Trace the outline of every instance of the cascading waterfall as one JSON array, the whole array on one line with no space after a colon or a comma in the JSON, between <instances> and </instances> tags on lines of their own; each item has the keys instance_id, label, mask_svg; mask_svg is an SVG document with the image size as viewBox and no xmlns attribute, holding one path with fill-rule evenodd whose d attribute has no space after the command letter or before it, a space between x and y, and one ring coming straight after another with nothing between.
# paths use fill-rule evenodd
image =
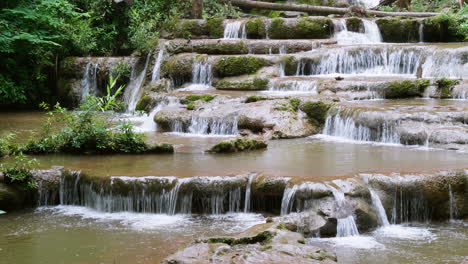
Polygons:
<instances>
[{"instance_id":1,"label":"cascading waterfall","mask_svg":"<svg viewBox=\"0 0 468 264\"><path fill-rule=\"evenodd\" d=\"M468 78L468 63L465 61L464 56L468 51L468 47L462 47L464 48L448 49L436 49L432 50L427 54L426 59L422 65L422 77L453 78Z\"/></svg>"},{"instance_id":2,"label":"cascading waterfall","mask_svg":"<svg viewBox=\"0 0 468 264\"><path fill-rule=\"evenodd\" d=\"M81 83L82 87L81 100L82 103L85 100L88 95L94 95L96 94L98 89L97 78L97 72L99 67L99 63L88 62L86 65L85 69Z\"/></svg>"},{"instance_id":3,"label":"cascading waterfall","mask_svg":"<svg viewBox=\"0 0 468 264\"><path fill-rule=\"evenodd\" d=\"M317 58L302 58L298 64L295 76L322 75L349 74L358 75L356 74L369 75L392 75L397 74L416 75L421 57L421 51L417 49L391 49L387 47L372 48L366 49L358 49L354 48L344 48L329 50L326 51L325 55L322 55L323 52L316 52L319 54Z\"/></svg>"},{"instance_id":4,"label":"cascading waterfall","mask_svg":"<svg viewBox=\"0 0 468 264\"><path fill-rule=\"evenodd\" d=\"M135 122L136 123L137 123L135 127L136 131L141 132L150 132L157 131L157 124L154 120L154 116L159 112L164 109L170 107L178 106L180 103L179 104L179 99L175 97L167 97L156 105L150 112L149 114L143 117L138 117L130 118L130 120ZM140 120L141 124L138 124Z\"/></svg>"},{"instance_id":5,"label":"cascading waterfall","mask_svg":"<svg viewBox=\"0 0 468 264\"><path fill-rule=\"evenodd\" d=\"M359 232L353 215L351 214L344 217L337 217L337 237L341 237L358 236ZM335 199L336 205L336 211L340 212L338 211L344 210L348 205L343 192L334 187L330 185L329 186Z\"/></svg>"},{"instance_id":6,"label":"cascading waterfall","mask_svg":"<svg viewBox=\"0 0 468 264\"><path fill-rule=\"evenodd\" d=\"M180 90L186 90L190 91L197 90L203 90L210 89L213 77L211 64L203 60L202 61L198 61L193 64L192 75L192 83L186 88Z\"/></svg>"},{"instance_id":7,"label":"cascading waterfall","mask_svg":"<svg viewBox=\"0 0 468 264\"><path fill-rule=\"evenodd\" d=\"M426 222L430 220L432 211L431 207L427 201L424 197L422 193L416 192L412 190L410 191L406 191L403 186L397 186L395 189L394 198L394 202L392 210L392 218L391 223L393 224L409 222L413 221Z\"/></svg>"},{"instance_id":8,"label":"cascading waterfall","mask_svg":"<svg viewBox=\"0 0 468 264\"><path fill-rule=\"evenodd\" d=\"M153 82L159 80L160 78L160 71L162 63L164 59L164 55L165 51L164 47L161 47L155 60L154 66L152 72L152 77L151 81Z\"/></svg>"},{"instance_id":9,"label":"cascading waterfall","mask_svg":"<svg viewBox=\"0 0 468 264\"><path fill-rule=\"evenodd\" d=\"M129 85L125 88L124 99L127 106L127 112L131 112L134 111L140 96L142 85L144 81L146 74L149 62L151 56L151 52L147 56L144 67L140 72L138 72L136 64L132 70Z\"/></svg>"},{"instance_id":10,"label":"cascading waterfall","mask_svg":"<svg viewBox=\"0 0 468 264\"><path fill-rule=\"evenodd\" d=\"M222 118L207 118L195 116L192 116L189 127L188 128L188 132L192 134L209 135L238 135L238 122L237 117L232 118L231 120L227 120Z\"/></svg>"},{"instance_id":11,"label":"cascading waterfall","mask_svg":"<svg viewBox=\"0 0 468 264\"><path fill-rule=\"evenodd\" d=\"M245 213L250 212L251 204L251 187L252 183L254 180L256 175L254 174L250 174L248 180L247 186L246 189L245 198L244 211Z\"/></svg>"},{"instance_id":12,"label":"cascading waterfall","mask_svg":"<svg viewBox=\"0 0 468 264\"><path fill-rule=\"evenodd\" d=\"M227 22L225 26L224 33L224 39L245 39L247 38L247 34L245 26L245 22L244 24L243 21L236 21L232 22Z\"/></svg>"},{"instance_id":13,"label":"cascading waterfall","mask_svg":"<svg viewBox=\"0 0 468 264\"><path fill-rule=\"evenodd\" d=\"M450 220L452 221L456 219L457 217L458 211L457 213L457 208L455 204L454 195L453 193L451 184L450 183L448 187L449 191L449 210Z\"/></svg>"},{"instance_id":14,"label":"cascading waterfall","mask_svg":"<svg viewBox=\"0 0 468 264\"><path fill-rule=\"evenodd\" d=\"M294 185L291 187L286 187L283 194L281 206L281 215L285 215L291 212L293 204L295 194L298 189L298 185Z\"/></svg>"},{"instance_id":15,"label":"cascading waterfall","mask_svg":"<svg viewBox=\"0 0 468 264\"><path fill-rule=\"evenodd\" d=\"M112 177L107 180L93 180L76 174L67 176L61 178L58 200L61 205L75 205L89 207L102 212L135 212L169 214L188 214L195 212L214 214L220 214L228 212L239 212L246 211L242 206L242 195L248 184L246 177L196 177L179 179L175 177ZM50 205L52 200L42 199L40 205ZM53 197L45 191L40 197Z\"/></svg>"},{"instance_id":16,"label":"cascading waterfall","mask_svg":"<svg viewBox=\"0 0 468 264\"><path fill-rule=\"evenodd\" d=\"M337 114L329 114L326 119L325 125L323 130L323 134L330 136L338 137L356 141L373 142L396 144L400 144L400 136L398 131L398 127L394 124L383 120L379 127L376 129L372 129L366 126L357 123L354 117L339 110Z\"/></svg>"},{"instance_id":17,"label":"cascading waterfall","mask_svg":"<svg viewBox=\"0 0 468 264\"><path fill-rule=\"evenodd\" d=\"M379 221L382 226L386 226L390 225L386 212L379 197L377 193L373 188L369 187L369 190L371 195L372 203L376 211L379 218Z\"/></svg>"},{"instance_id":18,"label":"cascading waterfall","mask_svg":"<svg viewBox=\"0 0 468 264\"><path fill-rule=\"evenodd\" d=\"M362 6L366 8L372 8L378 6L380 2L380 0L349 0L349 3L352 5L357 5Z\"/></svg>"},{"instance_id":19,"label":"cascading waterfall","mask_svg":"<svg viewBox=\"0 0 468 264\"><path fill-rule=\"evenodd\" d=\"M270 82L270 86L269 91L272 92L295 92L317 94L317 82L314 80L275 80Z\"/></svg>"},{"instance_id":20,"label":"cascading waterfall","mask_svg":"<svg viewBox=\"0 0 468 264\"><path fill-rule=\"evenodd\" d=\"M424 25L423 21L421 21L418 28L419 40L420 43L423 43L424 41Z\"/></svg>"},{"instance_id":21,"label":"cascading waterfall","mask_svg":"<svg viewBox=\"0 0 468 264\"><path fill-rule=\"evenodd\" d=\"M374 20L363 20L364 29L364 33L354 32L348 31L345 19L339 19L337 20L333 20L335 33L334 37L340 45L353 44L366 44L381 43L382 41L380 30Z\"/></svg>"}]
</instances>

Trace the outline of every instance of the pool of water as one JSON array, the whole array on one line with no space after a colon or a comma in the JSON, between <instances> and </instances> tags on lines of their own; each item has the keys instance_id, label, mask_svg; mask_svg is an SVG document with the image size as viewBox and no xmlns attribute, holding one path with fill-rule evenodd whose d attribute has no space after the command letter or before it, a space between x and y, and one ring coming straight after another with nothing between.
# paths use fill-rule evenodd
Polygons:
<instances>
[{"instance_id":1,"label":"pool of water","mask_svg":"<svg viewBox=\"0 0 468 264\"><path fill-rule=\"evenodd\" d=\"M41 207L33 211L29 210L17 212L0 216L0 263L9 264L40 264L61 263L74 264L95 263L114 264L159 263L162 259L197 237L219 235L219 236L242 231L251 226L264 222L264 218L257 214L235 214L204 216L142 214L134 213L102 213L84 207L70 206Z\"/></svg>"}]
</instances>

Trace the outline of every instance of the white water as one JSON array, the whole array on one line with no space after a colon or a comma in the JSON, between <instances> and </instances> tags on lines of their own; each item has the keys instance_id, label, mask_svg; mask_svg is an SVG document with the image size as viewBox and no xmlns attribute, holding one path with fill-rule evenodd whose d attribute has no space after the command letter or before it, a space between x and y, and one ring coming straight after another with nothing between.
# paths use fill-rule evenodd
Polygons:
<instances>
[{"instance_id":1,"label":"white water","mask_svg":"<svg viewBox=\"0 0 468 264\"><path fill-rule=\"evenodd\" d=\"M244 212L246 213L250 211L251 203L251 187L252 183L256 176L256 174L250 174L248 180L248 182L246 188L245 201L244 208Z\"/></svg>"},{"instance_id":2,"label":"white water","mask_svg":"<svg viewBox=\"0 0 468 264\"><path fill-rule=\"evenodd\" d=\"M380 126L379 129L374 132L368 127L356 123L353 117L349 116L343 116L339 113L334 115L333 114L329 114L326 119L325 125L323 130L323 134L336 137L357 141L374 142L396 144L400 144L400 136L397 127L384 121Z\"/></svg>"},{"instance_id":3,"label":"white water","mask_svg":"<svg viewBox=\"0 0 468 264\"><path fill-rule=\"evenodd\" d=\"M154 66L152 72L152 77L151 81L153 82L160 79L160 71L162 63L164 58L164 54L165 50L164 47L161 47L155 60Z\"/></svg>"},{"instance_id":4,"label":"white water","mask_svg":"<svg viewBox=\"0 0 468 264\"><path fill-rule=\"evenodd\" d=\"M359 236L359 232L353 215L351 214L343 218L337 217L337 237ZM348 205L343 192L334 187L329 184L329 187L335 199L336 205L336 213L342 214L340 211L345 209Z\"/></svg>"},{"instance_id":5,"label":"white water","mask_svg":"<svg viewBox=\"0 0 468 264\"><path fill-rule=\"evenodd\" d=\"M212 78L213 80L212 68L211 64L205 61L198 61L193 64L192 75L192 83L187 87L179 90L189 91L206 90L211 88Z\"/></svg>"},{"instance_id":6,"label":"white water","mask_svg":"<svg viewBox=\"0 0 468 264\"><path fill-rule=\"evenodd\" d=\"M150 52L147 56L143 70L141 72L137 72L137 63L132 70L130 81L125 90L124 96L124 100L127 106L127 112L131 112L134 111L138 101L141 94L141 89L146 75L147 69L151 55Z\"/></svg>"},{"instance_id":7,"label":"white water","mask_svg":"<svg viewBox=\"0 0 468 264\"><path fill-rule=\"evenodd\" d=\"M82 103L85 100L88 95L94 95L96 94L98 89L97 86L97 72L99 65L99 63L93 64L92 62L88 62L86 65L85 69L81 83L82 87L81 100Z\"/></svg>"},{"instance_id":8,"label":"white water","mask_svg":"<svg viewBox=\"0 0 468 264\"><path fill-rule=\"evenodd\" d=\"M287 93L298 93L317 94L317 82L314 80L283 80L279 79L281 80L274 80L269 83L269 88L268 92Z\"/></svg>"},{"instance_id":9,"label":"white water","mask_svg":"<svg viewBox=\"0 0 468 264\"><path fill-rule=\"evenodd\" d=\"M233 118L230 120L221 119L213 118L207 118L195 116L192 116L188 129L188 133L194 134L205 135L225 135L223 136L232 135L238 135L238 122L237 118ZM174 132L181 132L180 130Z\"/></svg>"},{"instance_id":10,"label":"white water","mask_svg":"<svg viewBox=\"0 0 468 264\"><path fill-rule=\"evenodd\" d=\"M454 221L457 217L458 212L457 211L457 207L456 207L453 193L451 184L449 184L449 210L450 220Z\"/></svg>"},{"instance_id":11,"label":"white water","mask_svg":"<svg viewBox=\"0 0 468 264\"><path fill-rule=\"evenodd\" d=\"M376 211L379 218L379 221L382 226L386 226L390 225L387 215L380 199L380 198L376 192L370 186L369 189L371 195L372 203Z\"/></svg>"},{"instance_id":12,"label":"white water","mask_svg":"<svg viewBox=\"0 0 468 264\"><path fill-rule=\"evenodd\" d=\"M294 185L291 187L286 187L283 194L281 206L281 215L286 215L291 212L291 211L293 204L293 200L296 192L298 188L298 185Z\"/></svg>"},{"instance_id":13,"label":"white water","mask_svg":"<svg viewBox=\"0 0 468 264\"><path fill-rule=\"evenodd\" d=\"M364 29L364 33L348 31L345 19L341 19L337 20L333 20L335 33L334 37L337 41L339 45L362 44L370 44L381 43L382 39L380 31L375 21L371 20L363 20Z\"/></svg>"},{"instance_id":14,"label":"white water","mask_svg":"<svg viewBox=\"0 0 468 264\"><path fill-rule=\"evenodd\" d=\"M359 5L364 7L368 9L371 8L378 6L380 2L380 0L349 0L350 4L355 5Z\"/></svg>"},{"instance_id":15,"label":"white water","mask_svg":"<svg viewBox=\"0 0 468 264\"><path fill-rule=\"evenodd\" d=\"M154 120L154 116L160 111L167 108L171 107L175 107L180 105L178 98L174 97L168 97L159 103L153 108L149 114L141 116L133 116L127 119L135 124L134 128L136 132L152 132L157 131L157 124Z\"/></svg>"},{"instance_id":16,"label":"white water","mask_svg":"<svg viewBox=\"0 0 468 264\"><path fill-rule=\"evenodd\" d=\"M422 65L422 77L453 78L468 78L468 63L461 63L465 60L463 58L468 51L468 47L462 47L464 48L448 49L435 49L427 53L426 59Z\"/></svg>"},{"instance_id":17,"label":"white water","mask_svg":"<svg viewBox=\"0 0 468 264\"><path fill-rule=\"evenodd\" d=\"M243 21L233 21L235 22L230 22L226 23L224 31L224 39L245 39L247 38L247 34L245 26L245 22L244 24Z\"/></svg>"},{"instance_id":18,"label":"white water","mask_svg":"<svg viewBox=\"0 0 468 264\"><path fill-rule=\"evenodd\" d=\"M424 42L424 24L422 20L419 25L418 31L419 35L419 42L422 43Z\"/></svg>"}]
</instances>

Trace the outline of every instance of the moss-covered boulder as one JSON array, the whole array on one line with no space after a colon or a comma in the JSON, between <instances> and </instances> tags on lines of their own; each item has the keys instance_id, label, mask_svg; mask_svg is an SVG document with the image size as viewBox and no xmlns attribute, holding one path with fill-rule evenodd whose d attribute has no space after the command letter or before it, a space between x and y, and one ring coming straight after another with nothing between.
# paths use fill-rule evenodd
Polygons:
<instances>
[{"instance_id":1,"label":"moss-covered boulder","mask_svg":"<svg viewBox=\"0 0 468 264\"><path fill-rule=\"evenodd\" d=\"M439 97L444 99L448 98L452 98L452 91L455 85L459 84L459 80L452 80L443 78L436 81L437 86L439 95Z\"/></svg>"},{"instance_id":2,"label":"moss-covered boulder","mask_svg":"<svg viewBox=\"0 0 468 264\"><path fill-rule=\"evenodd\" d=\"M183 38L188 39L193 38L199 36L205 36L209 35L209 33L207 29L206 24L204 20L182 20L175 24L175 25L172 30L174 31L172 32L175 38Z\"/></svg>"},{"instance_id":3,"label":"moss-covered boulder","mask_svg":"<svg viewBox=\"0 0 468 264\"><path fill-rule=\"evenodd\" d=\"M223 57L217 60L214 65L214 72L216 76L221 77L237 76L245 74L251 74L256 72L263 67L269 64L265 59L252 56L233 56L231 57Z\"/></svg>"},{"instance_id":4,"label":"moss-covered boulder","mask_svg":"<svg viewBox=\"0 0 468 264\"><path fill-rule=\"evenodd\" d=\"M208 150L207 151L207 152L214 153L229 153L255 150L264 149L268 146L266 142L258 140L246 138L238 138L240 139L236 139L227 141L223 141L217 144Z\"/></svg>"},{"instance_id":5,"label":"moss-covered boulder","mask_svg":"<svg viewBox=\"0 0 468 264\"><path fill-rule=\"evenodd\" d=\"M348 31L357 32L364 32L364 28L363 21L359 18L356 17L346 18L346 26L348 30Z\"/></svg>"},{"instance_id":6,"label":"moss-covered boulder","mask_svg":"<svg viewBox=\"0 0 468 264\"><path fill-rule=\"evenodd\" d=\"M393 42L397 43L412 42L419 42L419 21L412 19L390 18L381 18L376 20L376 22L379 28L384 42Z\"/></svg>"},{"instance_id":7,"label":"moss-covered boulder","mask_svg":"<svg viewBox=\"0 0 468 264\"><path fill-rule=\"evenodd\" d=\"M265 38L266 36L266 30L265 23L267 23L264 19L260 18L254 18L256 19L251 19L247 21L245 27L246 25L247 37L250 39L258 39Z\"/></svg>"},{"instance_id":8,"label":"moss-covered boulder","mask_svg":"<svg viewBox=\"0 0 468 264\"><path fill-rule=\"evenodd\" d=\"M218 81L215 85L216 89L223 90L253 90L257 91L262 90L267 90L268 88L268 80L259 78L252 78L254 79L240 80L224 80Z\"/></svg>"},{"instance_id":9,"label":"moss-covered boulder","mask_svg":"<svg viewBox=\"0 0 468 264\"><path fill-rule=\"evenodd\" d=\"M174 85L179 86L184 83L190 81L192 77L192 72L193 64L195 60L195 54L180 54L170 58L170 59L164 62L161 69L162 76L170 78L174 83Z\"/></svg>"},{"instance_id":10,"label":"moss-covered boulder","mask_svg":"<svg viewBox=\"0 0 468 264\"><path fill-rule=\"evenodd\" d=\"M323 125L325 122L328 111L331 107L331 105L320 101L312 102L314 101L307 101L300 105L300 110L303 111L307 115L309 123L313 125Z\"/></svg>"},{"instance_id":11,"label":"moss-covered boulder","mask_svg":"<svg viewBox=\"0 0 468 264\"><path fill-rule=\"evenodd\" d=\"M284 74L287 76L291 76L296 74L298 62L296 60L293 56L283 56L281 59L281 64L284 71Z\"/></svg>"},{"instance_id":12,"label":"moss-covered boulder","mask_svg":"<svg viewBox=\"0 0 468 264\"><path fill-rule=\"evenodd\" d=\"M211 18L206 21L206 31L207 31L210 38L222 38L224 33L223 24L223 19L221 18Z\"/></svg>"},{"instance_id":13,"label":"moss-covered boulder","mask_svg":"<svg viewBox=\"0 0 468 264\"><path fill-rule=\"evenodd\" d=\"M445 14L441 14L441 15L424 19L423 22L423 26L424 42L442 42L459 41L463 41L468 38L467 34L467 29L463 28L464 23L466 26L466 16L452 16Z\"/></svg>"},{"instance_id":14,"label":"moss-covered boulder","mask_svg":"<svg viewBox=\"0 0 468 264\"><path fill-rule=\"evenodd\" d=\"M172 153L174 152L174 148L173 145L165 143L158 143L160 144L156 144L148 145L147 150L144 152L147 154L159 154L168 153Z\"/></svg>"},{"instance_id":15,"label":"moss-covered boulder","mask_svg":"<svg viewBox=\"0 0 468 264\"><path fill-rule=\"evenodd\" d=\"M409 80L401 81L396 81L389 83L389 86L385 89L384 93L384 97L388 99L405 98L420 96L422 96L426 87L430 84L429 80L422 79L414 81Z\"/></svg>"},{"instance_id":16,"label":"moss-covered boulder","mask_svg":"<svg viewBox=\"0 0 468 264\"><path fill-rule=\"evenodd\" d=\"M269 29L269 37L272 39L323 39L328 38L331 36L333 29L333 24L331 19L327 18L317 18L303 17L296 20L287 20L280 18L276 18L272 20Z\"/></svg>"},{"instance_id":17,"label":"moss-covered boulder","mask_svg":"<svg viewBox=\"0 0 468 264\"><path fill-rule=\"evenodd\" d=\"M149 108L152 100L150 96L146 95L143 95L138 102L135 109L137 111L142 111L147 112L151 110Z\"/></svg>"}]
</instances>

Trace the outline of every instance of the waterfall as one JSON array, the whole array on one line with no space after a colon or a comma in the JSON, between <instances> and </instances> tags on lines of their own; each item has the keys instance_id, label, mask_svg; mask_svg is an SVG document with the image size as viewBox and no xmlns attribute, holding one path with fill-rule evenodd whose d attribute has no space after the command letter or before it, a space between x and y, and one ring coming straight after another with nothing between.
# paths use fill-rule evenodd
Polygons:
<instances>
[{"instance_id":1,"label":"waterfall","mask_svg":"<svg viewBox=\"0 0 468 264\"><path fill-rule=\"evenodd\" d=\"M200 213L219 214L230 212L241 212L242 192L247 181L246 177L196 177L179 179L175 177L158 177L154 176L140 177L113 177L104 180L85 177L78 175L63 176L60 181L60 189L58 202L62 205L75 205L89 207L102 212L135 212L169 214L179 214ZM43 198L41 205L48 205L53 203ZM44 190L42 197L46 197L46 190ZM48 197L54 198L49 193Z\"/></svg>"},{"instance_id":2,"label":"waterfall","mask_svg":"<svg viewBox=\"0 0 468 264\"><path fill-rule=\"evenodd\" d=\"M404 185L395 187L395 191L394 202L392 210L392 218L391 223L393 224L409 222L414 221L426 222L430 220L431 216L432 210L430 205L424 197L422 193L416 190L416 191L410 188L406 190Z\"/></svg>"},{"instance_id":3,"label":"waterfall","mask_svg":"<svg viewBox=\"0 0 468 264\"><path fill-rule=\"evenodd\" d=\"M150 112L149 114L144 116L145 117L134 117L130 118L130 121L132 121L136 123L135 128L136 131L141 132L150 132L157 131L157 124L154 120L154 116L159 112L164 109L168 107L178 106L179 102L178 98L174 97L167 97L156 105Z\"/></svg>"},{"instance_id":4,"label":"waterfall","mask_svg":"<svg viewBox=\"0 0 468 264\"><path fill-rule=\"evenodd\" d=\"M371 43L378 43L382 42L382 38L380 30L378 26L375 21L371 20L368 20L362 19L365 31L365 36L369 39Z\"/></svg>"},{"instance_id":5,"label":"waterfall","mask_svg":"<svg viewBox=\"0 0 468 264\"><path fill-rule=\"evenodd\" d=\"M279 54L282 55L288 54L287 53L287 47L285 45L281 45L283 46L280 46L279 50Z\"/></svg>"},{"instance_id":6,"label":"waterfall","mask_svg":"<svg viewBox=\"0 0 468 264\"><path fill-rule=\"evenodd\" d=\"M410 75L416 75L421 57L421 51L416 49L392 49L385 47L362 49L357 49L354 47L349 48L341 47L343 48L324 51L322 50L315 52L319 57L311 59L305 58L301 59L297 66L296 75L299 76L314 75L347 74L382 75L405 74Z\"/></svg>"},{"instance_id":7,"label":"waterfall","mask_svg":"<svg viewBox=\"0 0 468 264\"><path fill-rule=\"evenodd\" d=\"M232 22L227 22L225 26L224 33L224 39L245 39L247 38L247 34L245 26L245 22L244 24L243 21L236 21Z\"/></svg>"},{"instance_id":8,"label":"waterfall","mask_svg":"<svg viewBox=\"0 0 468 264\"><path fill-rule=\"evenodd\" d=\"M210 135L238 135L238 121L236 117L231 120L226 120L222 118L207 118L195 116L192 116L189 127L188 128L188 132L193 134Z\"/></svg>"},{"instance_id":9,"label":"waterfall","mask_svg":"<svg viewBox=\"0 0 468 264\"><path fill-rule=\"evenodd\" d=\"M131 75L130 81L125 90L124 96L124 100L127 106L127 112L131 112L134 111L140 96L142 85L144 81L146 75L147 69L151 55L151 53L149 53L146 58L144 67L139 73L137 69L137 65L134 66L132 70Z\"/></svg>"},{"instance_id":10,"label":"waterfall","mask_svg":"<svg viewBox=\"0 0 468 264\"><path fill-rule=\"evenodd\" d=\"M454 195L452 189L451 184L449 184L449 210L450 220L452 221L456 219L457 217L458 211L457 213L457 208L455 204Z\"/></svg>"},{"instance_id":11,"label":"waterfall","mask_svg":"<svg viewBox=\"0 0 468 264\"><path fill-rule=\"evenodd\" d=\"M339 45L360 44L366 44L381 43L382 39L380 31L375 21L369 20L363 20L364 29L364 33L354 32L348 31L345 19L339 19L337 20L333 20L334 26L334 30L335 32L334 37L337 41Z\"/></svg>"},{"instance_id":12,"label":"waterfall","mask_svg":"<svg viewBox=\"0 0 468 264\"><path fill-rule=\"evenodd\" d=\"M468 78L468 63L465 61L464 56L468 51L468 47L462 47L464 48L446 49L435 49L428 53L425 62L421 65L422 71L422 77L453 78Z\"/></svg>"},{"instance_id":13,"label":"waterfall","mask_svg":"<svg viewBox=\"0 0 468 264\"><path fill-rule=\"evenodd\" d=\"M424 42L424 24L422 20L419 25L418 31L419 35L419 42L422 43Z\"/></svg>"},{"instance_id":14,"label":"waterfall","mask_svg":"<svg viewBox=\"0 0 468 264\"><path fill-rule=\"evenodd\" d=\"M210 86L212 81L212 67L210 63L204 62L199 61L194 63L192 73L192 84L197 84L206 85Z\"/></svg>"},{"instance_id":15,"label":"waterfall","mask_svg":"<svg viewBox=\"0 0 468 264\"><path fill-rule=\"evenodd\" d=\"M298 185L292 185L294 186L285 188L282 199L281 208L281 215L285 215L291 212L293 204L293 200L296 192L298 188Z\"/></svg>"},{"instance_id":16,"label":"waterfall","mask_svg":"<svg viewBox=\"0 0 468 264\"><path fill-rule=\"evenodd\" d=\"M248 182L246 188L245 198L244 211L245 213L250 212L251 204L251 187L252 183L255 178L256 174L250 174L248 180Z\"/></svg>"},{"instance_id":17,"label":"waterfall","mask_svg":"<svg viewBox=\"0 0 468 264\"><path fill-rule=\"evenodd\" d=\"M349 5L355 5L362 6L368 9L371 8L378 6L380 2L380 0L349 0L347 1L351 4Z\"/></svg>"},{"instance_id":18,"label":"waterfall","mask_svg":"<svg viewBox=\"0 0 468 264\"><path fill-rule=\"evenodd\" d=\"M379 218L379 221L382 226L388 226L389 224L388 218L379 196L378 195L370 186L369 189L371 196L373 206L375 209Z\"/></svg>"},{"instance_id":19,"label":"waterfall","mask_svg":"<svg viewBox=\"0 0 468 264\"><path fill-rule=\"evenodd\" d=\"M94 95L96 94L98 90L97 77L97 72L99 67L99 63L94 64L91 61L86 64L85 69L81 83L82 88L81 92L81 103L85 100L88 95Z\"/></svg>"},{"instance_id":20,"label":"waterfall","mask_svg":"<svg viewBox=\"0 0 468 264\"><path fill-rule=\"evenodd\" d=\"M337 216L337 237L359 236L359 232L353 215L352 214L343 217ZM336 213L341 214L347 209L349 210L349 206L342 191L330 185L329 186L335 199L336 205Z\"/></svg>"},{"instance_id":21,"label":"waterfall","mask_svg":"<svg viewBox=\"0 0 468 264\"><path fill-rule=\"evenodd\" d=\"M151 81L153 82L160 79L160 71L162 63L164 58L164 54L165 50L164 47L161 47L158 53L157 57L155 57L155 61L154 66L152 72L152 77Z\"/></svg>"},{"instance_id":22,"label":"waterfall","mask_svg":"<svg viewBox=\"0 0 468 264\"><path fill-rule=\"evenodd\" d=\"M366 126L357 123L353 117L340 112L337 114L329 114L326 119L325 125L323 130L323 134L331 136L343 138L351 140L369 142L389 143L394 144L400 144L400 136L396 125L384 120L382 122L376 129L372 129Z\"/></svg>"},{"instance_id":23,"label":"waterfall","mask_svg":"<svg viewBox=\"0 0 468 264\"><path fill-rule=\"evenodd\" d=\"M269 91L272 92L298 92L302 93L307 92L313 94L317 94L317 82L314 80L278 80L270 82L270 86Z\"/></svg>"}]
</instances>

